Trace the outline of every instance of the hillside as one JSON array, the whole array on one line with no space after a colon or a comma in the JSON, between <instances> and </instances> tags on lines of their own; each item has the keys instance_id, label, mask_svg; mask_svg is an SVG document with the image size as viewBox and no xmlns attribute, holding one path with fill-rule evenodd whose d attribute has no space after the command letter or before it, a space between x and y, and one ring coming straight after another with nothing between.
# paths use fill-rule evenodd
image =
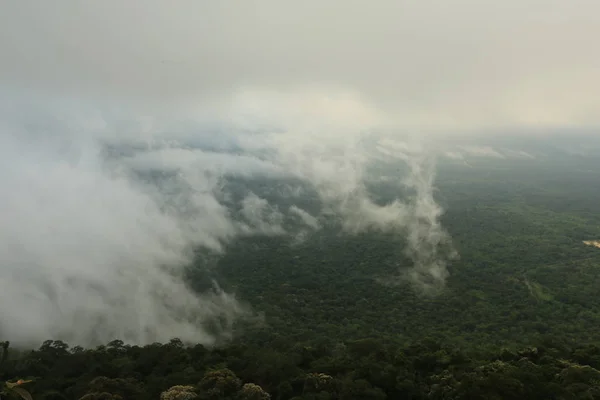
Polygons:
<instances>
[{"instance_id":1,"label":"hillside","mask_svg":"<svg viewBox=\"0 0 600 400\"><path fill-rule=\"evenodd\" d=\"M268 399L316 399L386 399L511 398L596 398L598 391L600 301L596 294L600 279L600 250L583 242L600 238L600 188L590 183L600 181L596 161L585 158L564 158L560 160L507 162L488 160L471 160L470 166L442 159L438 172L435 198L447 210L441 219L460 257L450 262L448 278L442 291L428 294L400 277L411 268L411 261L404 253L405 238L396 233L364 232L353 235L340 231L337 220L328 221L320 230L304 235L253 236L232 241L221 255L199 252L196 263L188 268L188 283L200 293L216 282L248 307L243 317L234 321L232 336L222 335L215 350L199 345L187 347L179 341L139 347L117 341L89 350L50 340L35 352L12 351L1 378L21 377L34 380L26 385L37 399L158 398L159 394L176 385L189 385L173 391L192 391L207 399ZM287 183L230 180L232 193L250 191L283 208L287 198L280 196ZM311 212L319 211L318 199L307 192L300 206ZM393 184L381 185L375 195L382 201L396 193ZM215 320L205 328L220 334L228 322Z\"/></svg>"},{"instance_id":2,"label":"hillside","mask_svg":"<svg viewBox=\"0 0 600 400\"><path fill-rule=\"evenodd\" d=\"M597 269L600 265L600 250L583 244L586 239L600 237L600 204L596 203L600 189L588 182L598 181L599 173L578 174L577 169L532 162L526 165L500 167L490 164L477 168L456 167L444 169L438 179L438 198L447 210L442 223L450 233L460 257L450 265L450 276L443 292L435 297L424 296L401 281L396 286L382 285L379 278L387 279L411 264L402 254L402 238L378 233L368 233L350 236L334 231L316 233L300 244L273 238L242 240L233 243L214 269L222 283L232 288L258 311L264 312L267 325L257 335L322 335L347 339L385 336L404 343L427 334L462 346L475 344L488 347L525 345L544 336L580 343L599 341L600 335L595 328L600 322L600 303L594 294L600 279Z\"/></svg>"}]
</instances>

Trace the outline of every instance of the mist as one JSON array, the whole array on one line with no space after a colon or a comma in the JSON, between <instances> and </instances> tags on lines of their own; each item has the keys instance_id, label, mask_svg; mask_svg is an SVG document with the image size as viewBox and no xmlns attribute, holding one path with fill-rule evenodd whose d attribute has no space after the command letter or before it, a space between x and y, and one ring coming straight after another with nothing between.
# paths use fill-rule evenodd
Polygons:
<instances>
[{"instance_id":1,"label":"mist","mask_svg":"<svg viewBox=\"0 0 600 400\"><path fill-rule=\"evenodd\" d=\"M449 262L456 257L450 236L439 222L444 211L435 201L436 160L464 161L471 157L534 160L544 156L519 147L519 143L562 130L597 135L597 114L598 55L583 45L598 34L596 2L510 1L495 4L470 1L417 3L384 1L370 7L361 2L304 2L293 7L270 1L228 5L184 1L175 6L150 1L127 7L116 1L75 5L65 0L42 5L25 0L5 5L0 21L0 53L4 62L0 74L0 219L0 335L25 346L52 337L85 346L118 338L140 344L178 337L185 341L210 345L233 336L235 320L252 316L252 306L217 286L204 293L194 293L185 282L185 269L198 264L198 251L217 256L239 238L255 235L283 236L295 244L333 220L345 235L373 231L393 232L412 265L398 265L399 282L409 282L418 290L436 294L446 286ZM288 182L285 207L250 190L235 194L227 183L231 179ZM397 189L398 197L382 203L369 187L374 182L384 182ZM319 198L320 210L304 209L299 200L307 187ZM484 142L502 135L514 135L518 144L510 148Z\"/></svg>"},{"instance_id":2,"label":"mist","mask_svg":"<svg viewBox=\"0 0 600 400\"><path fill-rule=\"evenodd\" d=\"M439 135L471 133L502 129L598 126L599 54L590 47L589 39L600 35L597 17L600 6L594 0L545 0L486 2L471 0L418 2L383 0L371 5L360 1L308 1L292 5L270 0L250 1L240 4L182 1L176 5L135 0L127 7L114 0L74 6L71 1L61 0L42 5L32 0L5 3L0 21L0 47L3 63L0 81L8 87L44 89L54 93L90 94L109 99L115 96L153 104L157 108L175 109L191 102L228 102L231 95L245 89L290 91L296 88L314 88L325 97L337 89L354 91L390 116L399 127L418 133L435 132Z\"/></svg>"},{"instance_id":3,"label":"mist","mask_svg":"<svg viewBox=\"0 0 600 400\"><path fill-rule=\"evenodd\" d=\"M197 261L194 257L198 250L218 256L236 238L252 235L287 236L291 242L302 241L308 233L320 230L324 221L334 219L348 235L371 230L395 231L408 237L406 251L414 263L411 281L419 287L445 285L445 256L436 250L447 238L438 223L440 211L432 200L434 170L421 163L422 153L384 155L375 144L382 139L369 134L370 120L349 126L344 115L335 115L341 104L332 103L332 112L322 108L285 106L278 97L279 110L270 106L269 98L256 97L264 106L250 115L243 101L232 102L228 119L207 121L194 115L178 118L143 118L135 113L115 115L89 102L85 108L66 102L51 105L34 97L17 105L21 113L14 113L15 102L2 111L1 182L5 194L0 201L2 207L0 264L3 269L1 334L20 344L36 343L49 336L87 345L119 338L134 343L146 343L178 337L187 342L211 344L231 336L235 320L252 316L251 305L220 289L216 281L214 289L198 295L185 284L184 270ZM385 157L410 164L409 175L392 177L398 184L415 189L415 199L399 198L388 204L377 204L368 189L370 164L382 162ZM241 196L224 183L231 178L288 181L293 191L278 194L293 204L284 208L247 189ZM298 185L308 185L318 196L322 209L310 212L295 204L303 194ZM326 141L319 138L321 132L328 132ZM224 135L214 134L215 129L228 132Z\"/></svg>"}]
</instances>

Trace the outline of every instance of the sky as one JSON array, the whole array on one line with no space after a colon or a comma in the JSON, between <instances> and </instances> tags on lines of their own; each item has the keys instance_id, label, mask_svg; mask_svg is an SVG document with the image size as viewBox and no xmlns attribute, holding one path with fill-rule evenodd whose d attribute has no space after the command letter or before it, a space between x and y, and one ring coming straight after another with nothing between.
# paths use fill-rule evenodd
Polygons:
<instances>
[{"instance_id":1,"label":"sky","mask_svg":"<svg viewBox=\"0 0 600 400\"><path fill-rule=\"evenodd\" d=\"M600 36L600 5L595 1L576 0L434 1L242 1L66 1L0 0L0 187L0 336L26 346L53 337L85 346L118 338L139 344L179 337L187 342L211 344L231 334L232 322L253 315L251 304L218 288L197 294L182 279L184 267L193 261L194 248L217 255L238 238L250 235L282 235L297 241L320 229L333 214L347 234L376 230L397 233L405 238L398 244L412 265L398 274L426 293L444 289L450 263L458 257L440 220L445 211L434 201L437 143L465 136L538 135L556 131L593 133L599 122L600 56L592 39ZM279 194L290 207L273 204L249 190L236 205L224 181L229 177L296 181ZM467 156L536 158L527 152L494 148L462 142L445 155L458 161ZM373 180L411 191L415 196L377 204L368 189ZM371 176L370 167L378 163L403 163L406 168L389 176ZM303 210L300 199L306 186L319 197L323 210ZM170 178L151 183L143 176L160 170ZM204 326L217 316L223 323L215 333Z\"/></svg>"},{"instance_id":2,"label":"sky","mask_svg":"<svg viewBox=\"0 0 600 400\"><path fill-rule=\"evenodd\" d=\"M600 35L599 6L595 0L533 0L481 1L477 0L381 1L368 3L356 0L286 2L267 0L238 2L181 0L175 3L153 0L82 2L63 0L47 2L25 1L4 1L0 19L1 83L19 88L40 89L70 94L125 99L159 107L199 104L228 108L237 96L266 97L296 97L300 93L318 103L325 97L348 119L359 105L365 114L377 111L385 114L386 122L417 131L494 130L500 128L597 126L600 55L595 49L594 39Z\"/></svg>"}]
</instances>

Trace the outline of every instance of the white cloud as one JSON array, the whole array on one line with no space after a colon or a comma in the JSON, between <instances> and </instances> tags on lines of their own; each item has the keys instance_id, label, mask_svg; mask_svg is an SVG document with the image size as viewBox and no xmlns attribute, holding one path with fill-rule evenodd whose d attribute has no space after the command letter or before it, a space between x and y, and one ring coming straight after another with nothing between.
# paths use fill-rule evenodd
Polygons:
<instances>
[{"instance_id":1,"label":"white cloud","mask_svg":"<svg viewBox=\"0 0 600 400\"><path fill-rule=\"evenodd\" d=\"M466 146L458 146L458 148L468 155L478 157L489 157L493 158L504 159L505 156L490 146L465 145Z\"/></svg>"},{"instance_id":2,"label":"white cloud","mask_svg":"<svg viewBox=\"0 0 600 400\"><path fill-rule=\"evenodd\" d=\"M285 233L285 230L283 226L283 215L276 207L269 204L267 200L261 198L253 193L249 193L242 201L241 213L245 220L249 223L249 227L244 227L248 233L259 233L269 235L280 235Z\"/></svg>"},{"instance_id":3,"label":"white cloud","mask_svg":"<svg viewBox=\"0 0 600 400\"><path fill-rule=\"evenodd\" d=\"M18 116L8 106L0 109L3 125L0 184L8 195L1 199L2 212L0 260L8 300L2 302L6 322L1 332L26 344L53 336L75 343L89 343L93 339L107 341L117 337L140 343L177 337L209 344L215 339L198 324L219 314L231 320L244 309L231 295L220 292L195 295L181 281L182 267L191 261L192 249L199 247L216 252L223 250L223 244L238 236L252 234L285 235L300 240L307 229L318 229L325 214L337 218L346 231L395 230L411 236L416 229L417 239L409 239L409 255L415 262L417 282L442 286L445 279L443 253L424 254L436 249L444 234L437 221L438 212L431 202L432 171L411 163L414 172L405 184L418 190L418 199L400 199L388 204L376 204L367 188L369 164L381 159L373 154L369 119L357 118L352 125L344 115L344 106L332 105L332 115L315 112L309 103L291 101L292 107L279 109L268 100L257 112L232 107L230 117L214 116L207 120L193 113L180 120L171 115L143 113L143 118L131 111L112 113L91 103L58 105L32 99L21 103ZM249 191L237 206L222 179L226 176L267 179L287 179L312 188L323 203L322 215L311 215L294 205L284 210ZM380 140L378 146L393 146L403 162L412 163L425 150L418 146L402 147L396 139ZM285 212L301 219L306 227L288 231ZM157 179L151 172L169 173ZM20 304L20 310L14 310L11 304ZM429 246L421 247L432 238Z\"/></svg>"},{"instance_id":4,"label":"white cloud","mask_svg":"<svg viewBox=\"0 0 600 400\"><path fill-rule=\"evenodd\" d=\"M185 340L209 344L215 339L202 329L200 323L216 315L231 317L240 313L243 307L223 293L196 296L164 268L188 263L191 259L190 246L195 245L219 251L222 241L234 235L235 230L224 209L208 194L191 194L186 205L194 211L189 219L177 214L186 211L180 204L172 211L156 200L162 198L120 174L114 175L104 170L96 148L83 143L77 160L69 160L53 149L21 139L4 130L0 154L0 183L4 194L0 200L0 267L2 271L0 308L3 316L2 335L19 344L32 344L51 337L59 337L75 343L89 343L94 340L107 341L119 336L129 341L146 343L178 336Z\"/></svg>"},{"instance_id":5,"label":"white cloud","mask_svg":"<svg viewBox=\"0 0 600 400\"><path fill-rule=\"evenodd\" d=\"M289 209L290 212L297 215L305 225L312 229L316 230L320 229L321 225L316 217L312 216L311 214L304 210L294 205L292 205Z\"/></svg>"}]
</instances>

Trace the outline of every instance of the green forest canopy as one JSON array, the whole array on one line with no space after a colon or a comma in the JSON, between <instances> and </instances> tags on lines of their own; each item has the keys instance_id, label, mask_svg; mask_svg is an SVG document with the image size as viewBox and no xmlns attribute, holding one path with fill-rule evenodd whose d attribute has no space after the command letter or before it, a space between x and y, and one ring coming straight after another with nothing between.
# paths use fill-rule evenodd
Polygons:
<instances>
[{"instance_id":1,"label":"green forest canopy","mask_svg":"<svg viewBox=\"0 0 600 400\"><path fill-rule=\"evenodd\" d=\"M10 383L22 378L33 382L22 385L37 399L161 398L226 398L327 399L413 399L600 398L600 298L596 295L599 286L600 250L583 242L600 239L600 187L600 169L588 159L560 162L484 162L471 167L449 164L439 169L437 198L447 211L442 221L461 257L449 265L450 276L443 292L433 297L423 296L408 285L383 286L375 278L396 273L409 265L395 236L373 233L349 236L325 230L296 245L284 239L246 238L231 244L224 256L216 260L216 267L208 270L200 262L190 270L191 285L200 290L213 277L264 316L264 320L242 320L235 326L234 339L218 348L187 347L175 339L169 343L137 347L117 341L92 349L70 348L64 342L49 340L36 350L8 349L9 356L0 369L1 378Z\"/></svg>"}]
</instances>

